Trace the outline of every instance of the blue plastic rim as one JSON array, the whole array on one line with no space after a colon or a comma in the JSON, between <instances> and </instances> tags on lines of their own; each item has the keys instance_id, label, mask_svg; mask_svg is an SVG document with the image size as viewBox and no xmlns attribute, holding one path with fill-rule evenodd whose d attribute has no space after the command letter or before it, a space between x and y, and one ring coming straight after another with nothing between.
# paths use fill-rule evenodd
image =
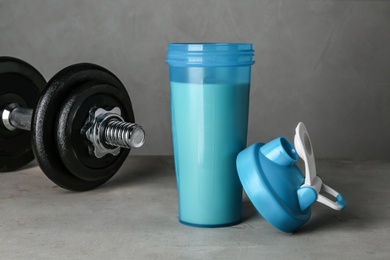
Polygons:
<instances>
[{"instance_id":1,"label":"blue plastic rim","mask_svg":"<svg viewBox=\"0 0 390 260\"><path fill-rule=\"evenodd\" d=\"M224 66L249 66L254 64L253 57L254 55L254 51L251 43L170 43L168 45L167 58L166 63L171 66L184 67L192 66L193 67L199 66L203 67Z\"/></svg>"},{"instance_id":2,"label":"blue plastic rim","mask_svg":"<svg viewBox=\"0 0 390 260\"><path fill-rule=\"evenodd\" d=\"M184 225L191 226L189 227L204 228L220 228L232 226L240 224L242 221L241 219L237 221L221 224L198 224L184 221L179 218L179 222Z\"/></svg>"},{"instance_id":3,"label":"blue plastic rim","mask_svg":"<svg viewBox=\"0 0 390 260\"><path fill-rule=\"evenodd\" d=\"M269 159L274 162L280 165L285 166L291 165L295 163L298 159L298 156L294 148L290 142L282 136L271 141L265 145L260 148L262 153Z\"/></svg>"}]
</instances>

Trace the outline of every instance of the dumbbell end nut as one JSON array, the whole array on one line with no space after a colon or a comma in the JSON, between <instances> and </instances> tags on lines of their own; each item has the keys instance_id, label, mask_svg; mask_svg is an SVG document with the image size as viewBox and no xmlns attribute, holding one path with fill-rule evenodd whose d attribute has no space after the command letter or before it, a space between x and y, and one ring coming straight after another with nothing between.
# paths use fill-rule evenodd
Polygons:
<instances>
[{"instance_id":1,"label":"dumbbell end nut","mask_svg":"<svg viewBox=\"0 0 390 260\"><path fill-rule=\"evenodd\" d=\"M120 108L116 107L109 111L101 108L93 108L90 112L90 117L87 121L82 131L84 132L87 139L91 142L93 154L99 159L108 154L111 154L115 156L120 153L120 148L124 148L128 149L141 147L144 143L145 139L145 133L142 127L138 124L125 122L121 116Z\"/></svg>"}]
</instances>

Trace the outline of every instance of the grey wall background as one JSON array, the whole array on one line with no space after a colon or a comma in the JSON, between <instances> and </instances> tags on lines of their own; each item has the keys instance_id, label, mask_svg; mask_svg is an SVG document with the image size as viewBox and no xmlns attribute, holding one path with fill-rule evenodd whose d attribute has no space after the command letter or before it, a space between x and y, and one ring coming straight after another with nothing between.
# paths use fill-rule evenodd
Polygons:
<instances>
[{"instance_id":1,"label":"grey wall background","mask_svg":"<svg viewBox=\"0 0 390 260\"><path fill-rule=\"evenodd\" d=\"M147 143L132 154L165 155L172 154L170 125L168 68L165 64L166 45L170 42L250 42L254 43L256 64L253 66L248 144L258 141L267 141L281 135L292 141L296 124L301 120L307 125L317 157L370 158L390 159L390 1L313 1L273 0L267 1L253 0L233 1L221 0L207 1L173 0L158 1L146 0L33 0L0 0L0 55L16 56L33 64L48 79L65 66L80 62L93 62L111 69L126 85L132 99L137 121L143 125L147 132Z\"/></svg>"}]
</instances>

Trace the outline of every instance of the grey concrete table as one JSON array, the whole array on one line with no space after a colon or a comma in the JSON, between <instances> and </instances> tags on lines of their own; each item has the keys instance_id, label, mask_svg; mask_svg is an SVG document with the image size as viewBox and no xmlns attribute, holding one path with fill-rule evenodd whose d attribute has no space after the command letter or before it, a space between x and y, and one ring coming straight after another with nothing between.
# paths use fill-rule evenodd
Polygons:
<instances>
[{"instance_id":1,"label":"grey concrete table","mask_svg":"<svg viewBox=\"0 0 390 260\"><path fill-rule=\"evenodd\" d=\"M240 225L225 228L207 229L190 227L179 224L177 217L177 195L173 161L171 157L129 157L122 168L112 180L93 191L78 193L66 191L51 183L34 163L19 171L0 174L0 259L157 259L173 259L180 258L203 259L377 259L390 259L390 161L371 161L323 160L317 161L318 171L326 183L342 193L349 203L344 212L340 213L320 205L314 205L312 219L298 232L289 235L279 231L266 222L254 209L250 202L246 199L243 203L244 220Z\"/></svg>"}]
</instances>

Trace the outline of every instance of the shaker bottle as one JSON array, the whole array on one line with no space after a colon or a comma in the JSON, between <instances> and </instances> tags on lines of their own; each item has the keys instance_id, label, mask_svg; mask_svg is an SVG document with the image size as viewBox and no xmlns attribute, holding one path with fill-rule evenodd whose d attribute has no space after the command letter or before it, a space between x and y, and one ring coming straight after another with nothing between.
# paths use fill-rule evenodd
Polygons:
<instances>
[{"instance_id":1,"label":"shaker bottle","mask_svg":"<svg viewBox=\"0 0 390 260\"><path fill-rule=\"evenodd\" d=\"M244 43L173 43L168 45L167 62L170 73L170 85L172 132L176 176L178 195L179 221L184 224L200 227L218 227L234 225L240 222L242 217L242 187L236 169L236 157L246 146L248 119L251 66L254 62L252 44Z\"/></svg>"}]
</instances>

